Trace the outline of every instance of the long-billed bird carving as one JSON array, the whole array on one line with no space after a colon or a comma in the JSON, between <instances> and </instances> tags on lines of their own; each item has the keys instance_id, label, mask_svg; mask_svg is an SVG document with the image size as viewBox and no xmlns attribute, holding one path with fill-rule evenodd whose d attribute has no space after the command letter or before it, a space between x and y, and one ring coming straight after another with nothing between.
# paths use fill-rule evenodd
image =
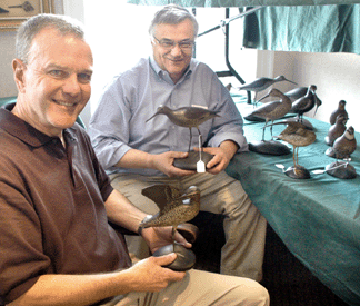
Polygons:
<instances>
[{"instance_id":1,"label":"long-billed bird carving","mask_svg":"<svg viewBox=\"0 0 360 306\"><path fill-rule=\"evenodd\" d=\"M321 100L317 97L316 93L317 87L313 85L312 85L308 87L307 93L305 96L301 97L292 103L292 106L290 112L293 112L298 114L298 121L302 122L303 115L304 113L309 111L314 108L315 104L317 106L315 113L316 114L318 107L321 106Z\"/></svg>"},{"instance_id":2,"label":"long-billed bird carving","mask_svg":"<svg viewBox=\"0 0 360 306\"><path fill-rule=\"evenodd\" d=\"M283 95L283 94L280 90L273 88L269 92L266 96L262 97L259 101L260 101L268 97L275 97L280 98L280 101L275 101L267 103L253 110L249 115L261 118L266 120L262 135L262 140L264 140L264 131L267 127L269 121L273 121L281 118L289 112L291 108L291 102L289 98ZM271 128L271 134L272 132L272 126Z\"/></svg>"},{"instance_id":3,"label":"long-billed bird carving","mask_svg":"<svg viewBox=\"0 0 360 306\"><path fill-rule=\"evenodd\" d=\"M190 151L191 144L192 134L191 128L195 127L198 129L199 135L201 138L201 133L199 128L200 124L206 121L215 117L220 117L217 115L218 111L214 111L201 107L191 106L193 107L184 107L177 109L173 110L166 106L162 106L157 109L157 111L152 117L147 120L148 121L155 117L159 115L166 115L175 125L189 128L190 132L190 140L189 147L188 151Z\"/></svg>"},{"instance_id":4,"label":"long-billed bird carving","mask_svg":"<svg viewBox=\"0 0 360 306\"><path fill-rule=\"evenodd\" d=\"M272 85L277 82L283 81L287 81L297 85L297 83L290 80L289 80L283 76L279 76L275 78L272 78L262 77L243 85L238 88L240 90L254 91L256 94L261 91L266 89Z\"/></svg>"}]
</instances>

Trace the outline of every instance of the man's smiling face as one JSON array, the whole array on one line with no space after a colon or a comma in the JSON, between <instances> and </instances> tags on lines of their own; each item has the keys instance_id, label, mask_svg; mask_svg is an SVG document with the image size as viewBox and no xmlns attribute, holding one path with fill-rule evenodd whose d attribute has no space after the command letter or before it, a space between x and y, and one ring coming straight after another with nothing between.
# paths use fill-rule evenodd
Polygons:
<instances>
[{"instance_id":1,"label":"man's smiling face","mask_svg":"<svg viewBox=\"0 0 360 306\"><path fill-rule=\"evenodd\" d=\"M189 41L193 42L194 38L194 31L192 21L187 19L177 24L158 24L155 29L154 34L154 41L152 42L153 56L161 69L168 71L172 80L176 83L182 76L184 72L189 66L192 56L192 48L186 49L187 50L181 49L178 43L180 42ZM171 48L163 48L158 42L164 40L171 41L177 44Z\"/></svg>"}]
</instances>

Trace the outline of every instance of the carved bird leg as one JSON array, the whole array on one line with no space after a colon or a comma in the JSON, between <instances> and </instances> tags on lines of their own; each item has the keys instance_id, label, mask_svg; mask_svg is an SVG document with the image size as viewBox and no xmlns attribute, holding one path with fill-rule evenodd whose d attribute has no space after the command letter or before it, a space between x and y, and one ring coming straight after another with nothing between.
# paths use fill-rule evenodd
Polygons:
<instances>
[{"instance_id":1,"label":"carved bird leg","mask_svg":"<svg viewBox=\"0 0 360 306\"><path fill-rule=\"evenodd\" d=\"M190 139L188 151L189 153L191 148L192 132L191 127L189 128L190 132Z\"/></svg>"}]
</instances>

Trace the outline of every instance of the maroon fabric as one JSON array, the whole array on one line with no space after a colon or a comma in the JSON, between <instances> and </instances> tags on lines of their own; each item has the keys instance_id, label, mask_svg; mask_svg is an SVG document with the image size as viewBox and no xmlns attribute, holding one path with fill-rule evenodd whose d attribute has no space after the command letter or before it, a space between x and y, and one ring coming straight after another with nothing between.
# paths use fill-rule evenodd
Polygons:
<instances>
[{"instance_id":1,"label":"maroon fabric","mask_svg":"<svg viewBox=\"0 0 360 306\"><path fill-rule=\"evenodd\" d=\"M17 298L27 291L42 274L67 274L98 273L131 266L126 244L109 225L104 203L112 191L107 175L101 167L92 149L86 132L76 124L71 128L64 131L67 148L63 148L59 138L48 137L13 115L9 110L0 109L0 302L7 303ZM10 110L13 106L7 106Z\"/></svg>"}]
</instances>

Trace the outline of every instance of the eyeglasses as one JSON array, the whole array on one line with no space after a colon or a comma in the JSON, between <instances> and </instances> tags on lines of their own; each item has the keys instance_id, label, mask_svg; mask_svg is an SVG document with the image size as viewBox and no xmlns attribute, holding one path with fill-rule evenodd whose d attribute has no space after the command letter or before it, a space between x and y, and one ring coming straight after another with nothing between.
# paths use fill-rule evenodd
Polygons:
<instances>
[{"instance_id":1,"label":"eyeglasses","mask_svg":"<svg viewBox=\"0 0 360 306\"><path fill-rule=\"evenodd\" d=\"M160 40L155 37L153 37L160 46L164 49L165 49L169 50L173 48L178 44L180 49L183 51L189 51L192 49L194 42L195 41L185 40L178 42L176 42L172 40L166 39L162 39Z\"/></svg>"}]
</instances>

